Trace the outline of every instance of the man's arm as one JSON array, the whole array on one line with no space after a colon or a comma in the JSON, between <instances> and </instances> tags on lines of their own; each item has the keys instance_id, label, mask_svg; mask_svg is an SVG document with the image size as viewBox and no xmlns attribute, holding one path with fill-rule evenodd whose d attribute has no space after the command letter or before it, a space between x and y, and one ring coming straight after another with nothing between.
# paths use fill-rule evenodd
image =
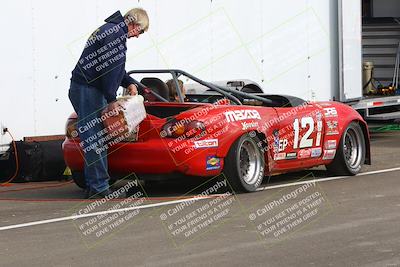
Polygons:
<instances>
[{"instance_id":1,"label":"man's arm","mask_svg":"<svg viewBox=\"0 0 400 267\"><path fill-rule=\"evenodd\" d=\"M135 84L134 79L130 77L131 76L127 74L125 70L125 72L124 76L121 82L121 86L125 88L127 88L130 86L128 85Z\"/></svg>"},{"instance_id":2,"label":"man's arm","mask_svg":"<svg viewBox=\"0 0 400 267\"><path fill-rule=\"evenodd\" d=\"M133 80L125 71L125 72L124 76L121 82L121 86L127 89L128 94L131 95L136 95L138 94L138 90L135 84L134 78Z\"/></svg>"}]
</instances>

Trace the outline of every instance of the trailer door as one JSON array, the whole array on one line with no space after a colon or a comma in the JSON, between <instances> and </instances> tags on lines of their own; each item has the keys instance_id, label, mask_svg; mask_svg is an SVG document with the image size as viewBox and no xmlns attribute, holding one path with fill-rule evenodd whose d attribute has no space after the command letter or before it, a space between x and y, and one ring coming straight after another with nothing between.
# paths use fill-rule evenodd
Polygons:
<instances>
[{"instance_id":1,"label":"trailer door","mask_svg":"<svg viewBox=\"0 0 400 267\"><path fill-rule=\"evenodd\" d=\"M339 100L342 102L363 97L362 96L362 45L361 20L362 22L361 13L361 0L338 0L338 10L339 54Z\"/></svg>"}]
</instances>

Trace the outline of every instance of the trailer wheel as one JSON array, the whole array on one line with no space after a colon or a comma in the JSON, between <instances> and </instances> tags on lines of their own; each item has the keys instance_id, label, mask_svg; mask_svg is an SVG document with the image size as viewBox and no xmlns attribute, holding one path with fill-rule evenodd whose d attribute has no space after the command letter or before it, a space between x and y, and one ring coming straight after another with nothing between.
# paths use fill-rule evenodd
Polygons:
<instances>
[{"instance_id":1,"label":"trailer wheel","mask_svg":"<svg viewBox=\"0 0 400 267\"><path fill-rule=\"evenodd\" d=\"M225 160L224 167L224 173L226 177L235 191L246 192L254 192L258 188L262 181L264 176L264 171L265 165L264 154L258 146L259 140L257 137L252 137L248 134L244 134L232 145Z\"/></svg>"},{"instance_id":2,"label":"trailer wheel","mask_svg":"<svg viewBox=\"0 0 400 267\"><path fill-rule=\"evenodd\" d=\"M348 125L341 138L334 160L328 165L326 165L327 170L335 175L356 175L360 171L363 164L365 160L366 151L365 138L362 130L359 124L355 122L353 122Z\"/></svg>"}]
</instances>

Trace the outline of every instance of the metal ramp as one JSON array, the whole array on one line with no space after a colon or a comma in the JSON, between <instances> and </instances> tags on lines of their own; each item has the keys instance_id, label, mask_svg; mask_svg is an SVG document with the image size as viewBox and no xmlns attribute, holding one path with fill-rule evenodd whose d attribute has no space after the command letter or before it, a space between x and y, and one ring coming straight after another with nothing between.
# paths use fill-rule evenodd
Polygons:
<instances>
[{"instance_id":1,"label":"metal ramp","mask_svg":"<svg viewBox=\"0 0 400 267\"><path fill-rule=\"evenodd\" d=\"M388 22L384 23L368 23L363 25L362 34L363 62L370 61L374 63L374 78L384 86L388 86L392 82L395 65L397 48L400 41L400 24L394 19L392 23Z\"/></svg>"}]
</instances>

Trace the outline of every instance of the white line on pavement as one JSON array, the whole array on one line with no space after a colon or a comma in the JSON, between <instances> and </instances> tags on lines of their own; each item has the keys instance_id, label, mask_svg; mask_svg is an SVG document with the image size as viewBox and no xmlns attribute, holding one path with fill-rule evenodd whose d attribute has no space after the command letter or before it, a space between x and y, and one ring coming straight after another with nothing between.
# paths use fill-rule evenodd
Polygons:
<instances>
[{"instance_id":1,"label":"white line on pavement","mask_svg":"<svg viewBox=\"0 0 400 267\"><path fill-rule=\"evenodd\" d=\"M25 223L6 226L0 227L0 231L10 230L13 229L26 227L45 224L71 220L82 219L80 218L91 217L106 214L121 212L143 209L162 206L170 205L175 204L192 201L196 201L208 198L210 197L194 197L186 199L170 201L166 202L156 203L138 206L131 207L127 208L107 210L93 213L82 214L63 217L45 220L36 221Z\"/></svg>"},{"instance_id":2,"label":"white line on pavement","mask_svg":"<svg viewBox=\"0 0 400 267\"><path fill-rule=\"evenodd\" d=\"M186 199L170 201L166 202L156 203L138 206L120 209L115 209L92 213L76 215L45 220L36 221L25 223L6 226L0 227L0 231L2 231L20 228L39 225L52 223L64 221L73 220L105 214L121 212L148 208L157 207L175 204L192 201L196 201L208 198L209 197L195 197ZM271 186L263 187L256 190L260 191L278 188L287 187L305 184L312 183L322 182L334 180L345 179L350 178L355 176L337 176L339 177L332 177L322 178L304 181L300 182L296 182ZM393 168L381 170L367 172L358 174L357 176L363 176L367 175L383 173L395 171L399 171L400 167L396 167L398 168ZM219 195L212 195L213 198Z\"/></svg>"},{"instance_id":3,"label":"white line on pavement","mask_svg":"<svg viewBox=\"0 0 400 267\"><path fill-rule=\"evenodd\" d=\"M354 176L339 176L335 177L319 178L305 181L289 183L276 185L263 187L257 189L257 191L261 191L279 188L294 186L312 183L316 183L328 181L343 179L345 179L357 176L362 176L374 174L387 173L385 172L399 171L400 167L396 167L398 168L393 168L380 170L367 172L363 173L360 173Z\"/></svg>"}]
</instances>

